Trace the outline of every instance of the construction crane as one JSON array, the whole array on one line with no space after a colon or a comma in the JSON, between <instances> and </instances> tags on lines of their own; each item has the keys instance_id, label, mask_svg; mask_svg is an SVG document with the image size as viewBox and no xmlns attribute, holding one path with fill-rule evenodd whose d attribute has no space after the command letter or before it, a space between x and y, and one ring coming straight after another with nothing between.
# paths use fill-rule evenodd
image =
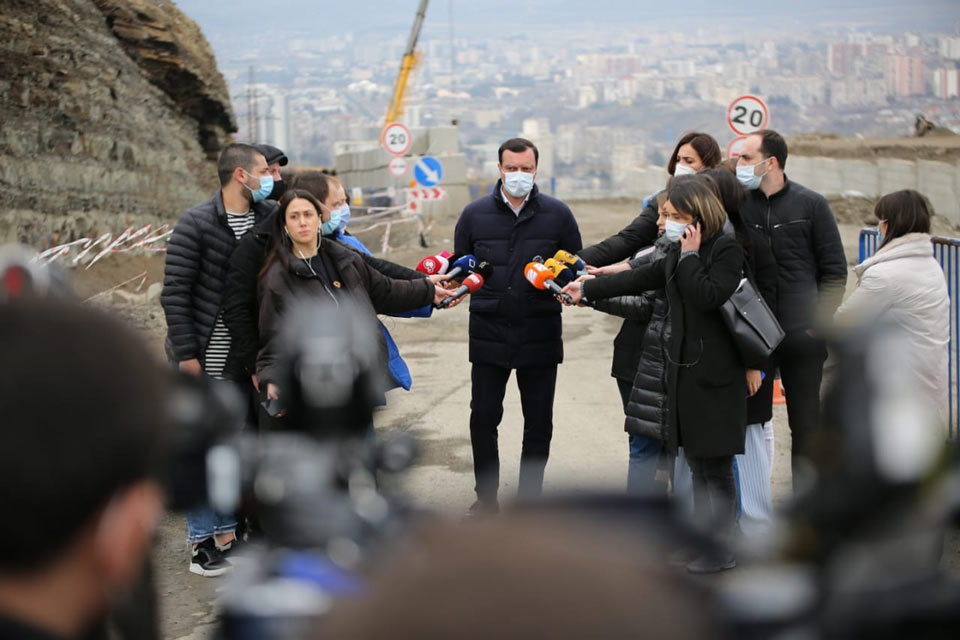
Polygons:
<instances>
[{"instance_id":1,"label":"construction crane","mask_svg":"<svg viewBox=\"0 0 960 640\"><path fill-rule=\"evenodd\" d=\"M404 98L409 76L418 63L418 57L416 46L425 16L428 0L420 0L419 6L397 77L392 98L388 108L384 127L398 120L403 113Z\"/></svg>"}]
</instances>

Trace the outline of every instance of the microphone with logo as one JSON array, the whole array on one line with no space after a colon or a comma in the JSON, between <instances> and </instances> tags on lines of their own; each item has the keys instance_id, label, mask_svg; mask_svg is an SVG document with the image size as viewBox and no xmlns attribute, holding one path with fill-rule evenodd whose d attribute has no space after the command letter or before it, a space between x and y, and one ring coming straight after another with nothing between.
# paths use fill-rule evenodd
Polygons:
<instances>
[{"instance_id":1,"label":"microphone with logo","mask_svg":"<svg viewBox=\"0 0 960 640\"><path fill-rule=\"evenodd\" d=\"M587 274L586 265L584 261L576 255L564 250L558 250L553 258L557 261L566 264L574 273L577 277Z\"/></svg>"},{"instance_id":2,"label":"microphone with logo","mask_svg":"<svg viewBox=\"0 0 960 640\"><path fill-rule=\"evenodd\" d=\"M554 280L558 286L562 288L576 279L571 269L564 263L559 261L554 258L546 259L543 264L553 272L554 276Z\"/></svg>"},{"instance_id":3,"label":"microphone with logo","mask_svg":"<svg viewBox=\"0 0 960 640\"><path fill-rule=\"evenodd\" d=\"M525 278L536 288L542 290L547 290L558 296L570 305L574 302L568 294L561 293L561 288L555 281L555 277L553 271L543 264L531 261L527 264L524 271Z\"/></svg>"},{"instance_id":4,"label":"microphone with logo","mask_svg":"<svg viewBox=\"0 0 960 640\"><path fill-rule=\"evenodd\" d=\"M477 261L474 255L470 254L467 254L460 257L453 262L447 274L449 275L451 280L462 280L463 278L462 274L466 274L474 271L477 265Z\"/></svg>"},{"instance_id":5,"label":"microphone with logo","mask_svg":"<svg viewBox=\"0 0 960 640\"><path fill-rule=\"evenodd\" d=\"M418 264L416 270L427 275L445 274L449 266L449 258L453 255L444 249L441 253L423 258Z\"/></svg>"},{"instance_id":6,"label":"microphone with logo","mask_svg":"<svg viewBox=\"0 0 960 640\"><path fill-rule=\"evenodd\" d=\"M448 297L443 300L437 307L442 309L447 307L455 301L468 294L473 293L478 290L493 273L493 266L488 262L480 262L471 274L464 279L462 284Z\"/></svg>"}]
</instances>

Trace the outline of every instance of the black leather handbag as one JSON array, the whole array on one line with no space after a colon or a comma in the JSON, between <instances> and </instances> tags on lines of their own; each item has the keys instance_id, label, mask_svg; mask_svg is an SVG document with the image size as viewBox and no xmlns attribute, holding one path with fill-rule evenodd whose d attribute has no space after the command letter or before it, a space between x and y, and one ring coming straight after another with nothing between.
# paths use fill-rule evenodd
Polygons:
<instances>
[{"instance_id":1,"label":"black leather handbag","mask_svg":"<svg viewBox=\"0 0 960 640\"><path fill-rule=\"evenodd\" d=\"M744 362L748 364L756 363L767 359L784 338L784 332L775 316L758 292L749 278L743 277L738 287L728 300L723 303L720 310L724 321L732 336Z\"/></svg>"}]
</instances>

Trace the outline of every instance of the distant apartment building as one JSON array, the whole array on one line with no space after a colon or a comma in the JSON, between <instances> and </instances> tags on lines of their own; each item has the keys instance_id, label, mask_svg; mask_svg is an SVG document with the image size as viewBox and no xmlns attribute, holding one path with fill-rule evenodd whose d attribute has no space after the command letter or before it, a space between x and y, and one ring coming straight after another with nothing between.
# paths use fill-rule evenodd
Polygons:
<instances>
[{"instance_id":1,"label":"distant apartment building","mask_svg":"<svg viewBox=\"0 0 960 640\"><path fill-rule=\"evenodd\" d=\"M835 80L829 83L829 103L831 107L838 108L864 107L886 104L887 94L886 87L882 79L860 78L853 77Z\"/></svg>"},{"instance_id":2,"label":"distant apartment building","mask_svg":"<svg viewBox=\"0 0 960 640\"><path fill-rule=\"evenodd\" d=\"M940 43L939 52L942 57L954 60L960 60L960 36L954 36L952 37L945 37L940 39Z\"/></svg>"},{"instance_id":3,"label":"distant apartment building","mask_svg":"<svg viewBox=\"0 0 960 640\"><path fill-rule=\"evenodd\" d=\"M835 76L845 76L854 73L856 62L863 54L863 44L846 42L844 43L832 43L828 45L827 56L827 65L829 73Z\"/></svg>"},{"instance_id":4,"label":"distant apartment building","mask_svg":"<svg viewBox=\"0 0 960 640\"><path fill-rule=\"evenodd\" d=\"M954 68L943 68L932 71L932 89L935 97L945 100L952 98L960 97L960 91L958 91L958 84L960 84L960 69Z\"/></svg>"},{"instance_id":5,"label":"distant apartment building","mask_svg":"<svg viewBox=\"0 0 960 640\"><path fill-rule=\"evenodd\" d=\"M884 80L888 96L901 97L924 95L926 91L925 73L923 58L915 56L895 55L889 55L885 57Z\"/></svg>"}]
</instances>

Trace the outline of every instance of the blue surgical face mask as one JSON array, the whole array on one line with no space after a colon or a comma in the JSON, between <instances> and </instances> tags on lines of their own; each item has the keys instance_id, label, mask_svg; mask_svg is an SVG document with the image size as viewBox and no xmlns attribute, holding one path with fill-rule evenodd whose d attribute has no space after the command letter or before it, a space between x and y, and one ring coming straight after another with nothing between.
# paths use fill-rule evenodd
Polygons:
<instances>
[{"instance_id":1,"label":"blue surgical face mask","mask_svg":"<svg viewBox=\"0 0 960 640\"><path fill-rule=\"evenodd\" d=\"M330 211L330 219L322 224L321 229L322 235L334 235L340 228L344 221L343 216L345 210L348 220L349 218L349 206L345 204Z\"/></svg>"},{"instance_id":2,"label":"blue surgical face mask","mask_svg":"<svg viewBox=\"0 0 960 640\"><path fill-rule=\"evenodd\" d=\"M752 190L758 189L766 172L760 175L755 175L756 168L771 159L768 158L755 165L737 165L736 170L738 180L745 189Z\"/></svg>"},{"instance_id":3,"label":"blue surgical face mask","mask_svg":"<svg viewBox=\"0 0 960 640\"><path fill-rule=\"evenodd\" d=\"M504 189L511 195L515 197L524 197L529 194L533 187L534 183L535 174L521 171L514 172L504 172Z\"/></svg>"},{"instance_id":4,"label":"blue surgical face mask","mask_svg":"<svg viewBox=\"0 0 960 640\"><path fill-rule=\"evenodd\" d=\"M259 177L260 184L259 188L255 190L244 184L244 187L251 191L253 202L258 203L264 201L272 193L274 185L274 179L270 174Z\"/></svg>"},{"instance_id":5,"label":"blue surgical face mask","mask_svg":"<svg viewBox=\"0 0 960 640\"><path fill-rule=\"evenodd\" d=\"M688 225L687 223L677 222L669 219L665 221L665 227L664 236L668 238L670 241L675 242L679 240L686 229Z\"/></svg>"}]
</instances>

